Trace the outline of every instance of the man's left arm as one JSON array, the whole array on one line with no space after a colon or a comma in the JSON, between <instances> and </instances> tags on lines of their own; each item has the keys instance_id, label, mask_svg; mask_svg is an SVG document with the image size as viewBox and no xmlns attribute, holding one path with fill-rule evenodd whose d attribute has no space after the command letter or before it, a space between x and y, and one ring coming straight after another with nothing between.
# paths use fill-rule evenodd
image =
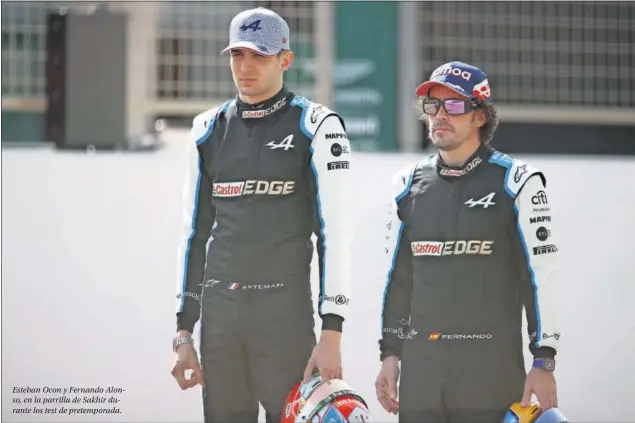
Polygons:
<instances>
[{"instance_id":1,"label":"man's left arm","mask_svg":"<svg viewBox=\"0 0 635 423\"><path fill-rule=\"evenodd\" d=\"M522 289L530 343L529 348L534 358L554 357L557 353L560 335L560 330L557 314L556 289L558 274L558 245L556 241L557 235L553 233L553 211L549 202L545 180L542 174L537 173L528 178L515 199L515 204L518 220L517 225L524 252L523 265L526 269L524 284Z\"/></svg>"},{"instance_id":2,"label":"man's left arm","mask_svg":"<svg viewBox=\"0 0 635 423\"><path fill-rule=\"evenodd\" d=\"M320 278L320 294L318 311L322 321L322 330L342 331L343 322L346 318L351 296L351 249L353 226L351 211L352 207L352 198L351 147L342 122L339 116L333 114L325 118L315 133L311 146L311 164L315 180L318 227L316 231Z\"/></svg>"}]
</instances>

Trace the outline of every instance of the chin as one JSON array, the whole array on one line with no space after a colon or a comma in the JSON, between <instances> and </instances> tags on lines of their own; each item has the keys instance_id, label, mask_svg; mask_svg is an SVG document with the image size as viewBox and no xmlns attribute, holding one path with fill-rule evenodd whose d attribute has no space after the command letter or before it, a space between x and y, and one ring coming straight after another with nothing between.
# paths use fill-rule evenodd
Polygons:
<instances>
[{"instance_id":1,"label":"chin","mask_svg":"<svg viewBox=\"0 0 635 423\"><path fill-rule=\"evenodd\" d=\"M458 147L458 143L454 141L456 140L450 139L442 139L435 137L431 137L432 142L434 146L441 150L445 151L449 151L453 150Z\"/></svg>"},{"instance_id":2,"label":"chin","mask_svg":"<svg viewBox=\"0 0 635 423\"><path fill-rule=\"evenodd\" d=\"M259 94L259 90L252 86L247 87L241 86L239 89L240 93L245 96L252 96L257 95Z\"/></svg>"}]
</instances>

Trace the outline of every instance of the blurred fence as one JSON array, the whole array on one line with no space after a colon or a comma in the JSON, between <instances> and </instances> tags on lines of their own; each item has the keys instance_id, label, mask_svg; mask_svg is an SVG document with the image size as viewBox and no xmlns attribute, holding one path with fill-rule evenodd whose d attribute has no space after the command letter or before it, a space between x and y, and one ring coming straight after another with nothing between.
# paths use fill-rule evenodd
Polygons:
<instances>
[{"instance_id":1,"label":"blurred fence","mask_svg":"<svg viewBox=\"0 0 635 423\"><path fill-rule=\"evenodd\" d=\"M385 11L377 9L376 21L386 20L386 31L398 32L395 61L391 51L378 51L376 57L386 56L396 68L394 74L379 78L397 93L394 116L382 116L382 125L398 128L380 136L387 138L399 138L401 147L418 142L418 126L409 123L415 86L438 65L451 60L461 60L480 66L488 73L501 119L510 122L543 122L635 125L635 2L555 2L400 2L393 5L400 10L397 21L391 22ZM229 21L239 11L259 5L273 9L288 20L292 34L292 45L298 60L285 76L288 86L310 98L330 98L326 92L335 88L333 101L343 98L364 103L387 96L362 87L348 96L337 84L340 80L368 78L367 85L376 86L377 76L368 64L376 59L355 56L350 38L356 35L350 28L345 13L351 13L346 3L327 3L333 12L332 22L325 23L318 9L322 3L295 1L175 2L139 2L134 10L127 5L137 2L104 3L100 2L2 2L2 101L3 123L16 130L3 132L3 138L30 125L41 126L45 106L46 14L61 8L109 7L153 17L144 21L156 42L146 51L134 52L147 56L147 69L134 70L150 81L144 91L147 115L179 115L189 117L234 95L235 91L226 59L218 53L227 42ZM355 41L361 48L381 44L382 28L376 27L377 40L365 39ZM332 73L318 67L327 59L334 60ZM338 47L347 49L349 57L337 57ZM366 74L354 76L364 66Z\"/></svg>"},{"instance_id":2,"label":"blurred fence","mask_svg":"<svg viewBox=\"0 0 635 423\"><path fill-rule=\"evenodd\" d=\"M455 58L484 67L495 91L495 102L517 109L515 119L522 119L529 109L544 115L543 120L587 122L593 120L600 122L635 123L635 2L520 2L425 2L419 4L420 13L419 38L424 71L432 70L442 61ZM576 112L577 116L571 117L571 112Z\"/></svg>"}]
</instances>

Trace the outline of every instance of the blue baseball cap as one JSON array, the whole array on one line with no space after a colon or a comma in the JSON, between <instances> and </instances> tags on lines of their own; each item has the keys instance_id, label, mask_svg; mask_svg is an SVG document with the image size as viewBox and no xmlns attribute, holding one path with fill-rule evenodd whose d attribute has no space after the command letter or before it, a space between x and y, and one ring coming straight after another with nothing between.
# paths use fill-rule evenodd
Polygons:
<instances>
[{"instance_id":1,"label":"blue baseball cap","mask_svg":"<svg viewBox=\"0 0 635 423\"><path fill-rule=\"evenodd\" d=\"M487 77L483 71L476 67L459 61L454 61L442 65L433 71L429 80L421 84L416 91L416 96L425 96L434 85L442 85L450 89L463 96L473 99L479 99L487 103L492 102L491 91Z\"/></svg>"},{"instance_id":2,"label":"blue baseball cap","mask_svg":"<svg viewBox=\"0 0 635 423\"><path fill-rule=\"evenodd\" d=\"M253 50L262 55L277 55L281 50L290 50L290 44L289 37L290 33L289 28L285 20L273 11L260 7L248 10L240 13L233 18L230 25L229 34L229 45L220 53L223 54L233 49L240 48L247 48Z\"/></svg>"}]
</instances>

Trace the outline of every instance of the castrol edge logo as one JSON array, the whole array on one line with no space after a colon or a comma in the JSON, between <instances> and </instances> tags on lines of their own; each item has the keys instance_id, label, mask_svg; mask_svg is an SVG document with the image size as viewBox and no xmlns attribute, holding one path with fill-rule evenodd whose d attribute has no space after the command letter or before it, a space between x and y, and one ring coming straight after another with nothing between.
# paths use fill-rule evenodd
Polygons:
<instances>
[{"instance_id":1,"label":"castrol edge logo","mask_svg":"<svg viewBox=\"0 0 635 423\"><path fill-rule=\"evenodd\" d=\"M253 194L268 195L287 195L294 192L295 185L295 181L274 181L252 180L247 181L220 183L214 183L212 195L214 197L234 197Z\"/></svg>"},{"instance_id":2,"label":"castrol edge logo","mask_svg":"<svg viewBox=\"0 0 635 423\"><path fill-rule=\"evenodd\" d=\"M411 248L413 256L434 256L457 255L489 255L493 253L492 246L495 241L473 240L459 240L455 241L451 241L439 242L427 241L411 242Z\"/></svg>"}]
</instances>

